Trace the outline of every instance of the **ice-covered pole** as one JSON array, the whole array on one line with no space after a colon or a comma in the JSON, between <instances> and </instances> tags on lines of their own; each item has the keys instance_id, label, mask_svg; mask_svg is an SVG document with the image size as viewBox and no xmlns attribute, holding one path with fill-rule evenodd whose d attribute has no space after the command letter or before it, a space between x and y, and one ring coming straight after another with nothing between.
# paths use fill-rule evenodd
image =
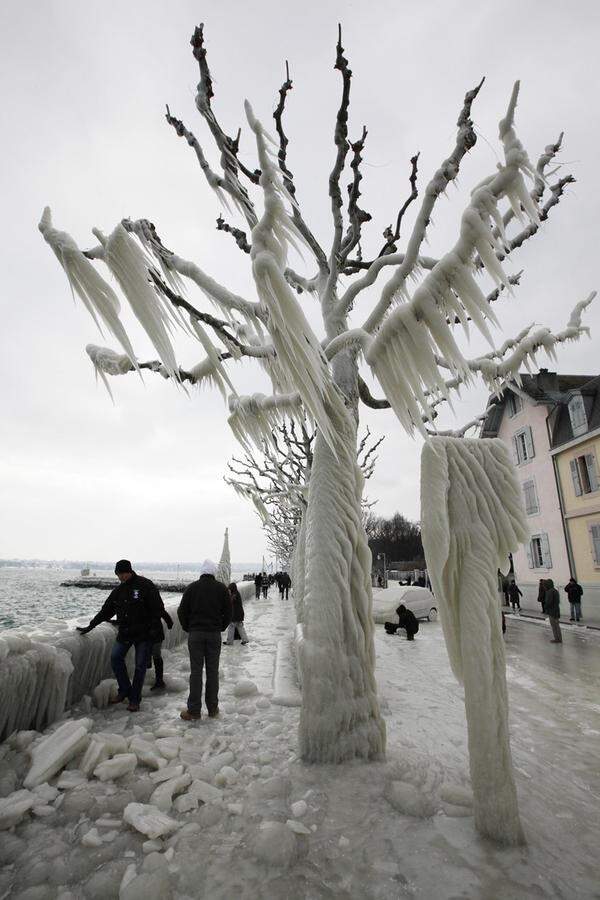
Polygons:
<instances>
[{"instance_id":1,"label":"ice-covered pole","mask_svg":"<svg viewBox=\"0 0 600 900\"><path fill-rule=\"evenodd\" d=\"M231 582L231 564L229 544L228 533L228 528L225 529L223 546L221 555L217 570L216 579L227 585Z\"/></svg>"},{"instance_id":2,"label":"ice-covered pole","mask_svg":"<svg viewBox=\"0 0 600 900\"><path fill-rule=\"evenodd\" d=\"M499 440L471 440L449 437L434 437L425 443L422 454L421 495L422 538L428 569L438 606L451 665L455 675L464 685L471 779L474 797L475 825L480 834L503 844L516 845L525 842L519 815L510 748L505 660L497 582L497 572L501 562L528 537L517 480L505 445Z\"/></svg>"}]
</instances>

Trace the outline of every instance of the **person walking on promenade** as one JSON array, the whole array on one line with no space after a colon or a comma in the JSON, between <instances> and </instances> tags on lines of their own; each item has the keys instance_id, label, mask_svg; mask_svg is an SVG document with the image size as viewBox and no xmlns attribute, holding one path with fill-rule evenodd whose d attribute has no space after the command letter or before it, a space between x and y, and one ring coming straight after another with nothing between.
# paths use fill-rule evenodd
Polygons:
<instances>
[{"instance_id":1,"label":"person walking on promenade","mask_svg":"<svg viewBox=\"0 0 600 900\"><path fill-rule=\"evenodd\" d=\"M282 599L288 600L289 596L289 590L291 586L291 578L288 572L283 572L281 576L282 592Z\"/></svg>"},{"instance_id":2,"label":"person walking on promenade","mask_svg":"<svg viewBox=\"0 0 600 900\"><path fill-rule=\"evenodd\" d=\"M139 710L143 685L153 645L164 635L160 621L164 606L158 589L152 581L137 574L133 569L129 560L122 559L115 564L115 572L121 584L112 591L99 612L86 627L76 629L82 634L86 634L102 622L109 621L115 614L118 630L116 640L111 653L111 663L118 685L118 695L109 702L118 703L129 700L128 711L135 712ZM125 662L125 658L132 645L135 649L135 665L133 682L130 681Z\"/></svg>"},{"instance_id":3,"label":"person walking on promenade","mask_svg":"<svg viewBox=\"0 0 600 900\"><path fill-rule=\"evenodd\" d=\"M509 586L509 595L510 601L513 611L517 609L521 610L519 598L523 596L521 591L516 583L516 581L512 581Z\"/></svg>"},{"instance_id":4,"label":"person walking on promenade","mask_svg":"<svg viewBox=\"0 0 600 900\"><path fill-rule=\"evenodd\" d=\"M538 601L541 605L541 610L543 614L546 614L545 603L545 596L547 588L547 583L545 579L540 579L538 589Z\"/></svg>"},{"instance_id":5,"label":"person walking on promenade","mask_svg":"<svg viewBox=\"0 0 600 900\"><path fill-rule=\"evenodd\" d=\"M166 686L164 680L164 663L161 650L164 639L164 631L161 624L160 629L161 634L160 639L153 644L151 650L151 658L148 663L148 669L154 664L155 677L155 681L150 690L154 692L161 692L165 690ZM162 602L161 618L165 623L170 631L173 626L173 621L170 615L166 610Z\"/></svg>"},{"instance_id":6,"label":"person walking on promenade","mask_svg":"<svg viewBox=\"0 0 600 900\"><path fill-rule=\"evenodd\" d=\"M267 598L268 591L270 584L269 577L266 572L262 572L261 581L262 592L263 598Z\"/></svg>"},{"instance_id":7,"label":"person walking on promenade","mask_svg":"<svg viewBox=\"0 0 600 900\"><path fill-rule=\"evenodd\" d=\"M581 600L583 593L583 589L572 576L564 589L568 596L571 614L570 621L580 621L582 617L581 610Z\"/></svg>"},{"instance_id":8,"label":"person walking on promenade","mask_svg":"<svg viewBox=\"0 0 600 900\"><path fill-rule=\"evenodd\" d=\"M255 598L257 601L260 597L262 586L262 574L258 573L254 578L255 590Z\"/></svg>"},{"instance_id":9,"label":"person walking on promenade","mask_svg":"<svg viewBox=\"0 0 600 900\"><path fill-rule=\"evenodd\" d=\"M244 611L242 598L235 583L231 583L228 588L231 599L232 609L232 620L228 627L226 639L223 644L231 647L234 643L236 628L240 637L242 646L248 644L248 637L243 624L244 620Z\"/></svg>"},{"instance_id":10,"label":"person walking on promenade","mask_svg":"<svg viewBox=\"0 0 600 900\"><path fill-rule=\"evenodd\" d=\"M558 592L555 587L552 579L546 580L545 609L549 619L553 634L552 643L562 643L562 635L559 622L560 616L560 597Z\"/></svg>"},{"instance_id":11,"label":"person walking on promenade","mask_svg":"<svg viewBox=\"0 0 600 900\"><path fill-rule=\"evenodd\" d=\"M209 718L218 717L219 663L222 642L221 634L230 624L232 616L232 606L230 596L226 586L215 578L217 567L213 561L207 559L202 563L200 578L188 586L183 594L177 613L181 626L188 634L188 646L191 666L190 677L190 686L187 708L181 711L180 716L186 721L201 719L202 703L203 671L206 667L205 700Z\"/></svg>"}]
</instances>

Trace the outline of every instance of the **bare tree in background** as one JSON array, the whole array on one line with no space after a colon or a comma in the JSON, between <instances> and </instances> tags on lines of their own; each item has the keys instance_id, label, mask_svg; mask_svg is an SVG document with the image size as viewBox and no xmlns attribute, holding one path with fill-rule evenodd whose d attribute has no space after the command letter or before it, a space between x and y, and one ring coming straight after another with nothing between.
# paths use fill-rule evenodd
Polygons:
<instances>
[{"instance_id":1,"label":"bare tree in background","mask_svg":"<svg viewBox=\"0 0 600 900\"><path fill-rule=\"evenodd\" d=\"M246 101L246 119L256 142L257 168L248 168L239 157L240 132L229 135L218 118L202 25L192 36L192 51L201 72L195 104L217 150L215 165L194 133L167 108L167 122L194 152L202 173L225 207L241 219L239 228L220 217L216 225L233 239L251 267L256 296L242 297L218 283L195 263L168 249L149 219L122 220L108 236L94 229L99 244L83 254L69 235L53 227L49 209L45 209L39 228L67 273L72 288L98 323L120 343L123 353L92 345L87 349L100 377L153 369L181 384L212 382L228 396L230 425L245 448L268 441L285 416L309 418L316 428L308 494L295 552L303 625L303 698L299 737L302 759L320 762L380 758L385 750L385 727L377 701L370 580L371 558L362 521L363 475L357 463L357 428L361 403L376 409L391 407L407 433L432 431L436 407L479 378L494 392L517 378L520 365L534 362L539 349L552 354L557 343L582 335L581 313L591 298L577 304L565 329L554 335L547 328L527 329L495 350L490 329L498 325L494 303L519 281L505 269L517 249L538 232L574 178L551 171L563 137L546 147L534 165L517 137L514 120L519 86L515 86L498 130L504 162L473 190L458 225L455 242L439 260L424 254L423 247L434 208L459 173L463 158L477 143L471 110L484 82L467 92L458 115L456 137L442 163L421 189L418 185L418 153L409 161L409 193L372 253L365 255L365 227L372 217L360 205L361 167L368 131L363 127L352 142L348 128L352 73L339 34L334 64L341 80L341 97L334 125L334 159L328 182L332 232L324 242L305 221L282 120L292 82L287 69L274 114L277 139L273 141ZM160 357L140 365L120 318L118 296L95 266L104 262ZM254 357L271 377L272 395L240 396L231 381L234 362ZM178 330L193 334L204 348L205 357L189 371L180 368L171 338ZM487 356L469 360L461 351L454 334L474 328L488 338L493 348ZM192 282L216 308L218 316L207 313L185 293ZM300 246L308 260L306 272L290 264L287 251ZM379 383L385 397L373 397L362 375L365 364ZM322 334L318 336L304 313L311 304L321 313ZM413 226L403 234L408 208L416 204ZM346 199L342 184L345 171L350 175Z\"/></svg>"}]
</instances>

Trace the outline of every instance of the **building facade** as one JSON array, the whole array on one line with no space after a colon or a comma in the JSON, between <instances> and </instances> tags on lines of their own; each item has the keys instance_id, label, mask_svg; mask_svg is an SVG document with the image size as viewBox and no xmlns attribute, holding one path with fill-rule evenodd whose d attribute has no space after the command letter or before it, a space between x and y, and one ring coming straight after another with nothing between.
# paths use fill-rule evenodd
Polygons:
<instances>
[{"instance_id":1,"label":"building facade","mask_svg":"<svg viewBox=\"0 0 600 900\"><path fill-rule=\"evenodd\" d=\"M499 437L509 446L517 472L529 529L529 540L513 554L514 576L523 593L522 606L539 612L538 596L539 580L551 578L560 592L576 570L570 539L568 520L565 515L563 494L554 445L555 439L564 434L564 416L572 395L580 390L590 379L586 376L562 376L542 369L537 375L521 375L522 384L506 390L499 398L491 397L487 416L482 428L481 437ZM578 524L574 527L578 535L582 527Z\"/></svg>"}]
</instances>

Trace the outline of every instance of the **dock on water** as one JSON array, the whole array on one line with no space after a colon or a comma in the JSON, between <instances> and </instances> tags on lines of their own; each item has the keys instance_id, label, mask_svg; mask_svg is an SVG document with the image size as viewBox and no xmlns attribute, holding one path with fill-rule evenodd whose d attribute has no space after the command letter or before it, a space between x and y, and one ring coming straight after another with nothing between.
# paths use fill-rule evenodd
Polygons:
<instances>
[{"instance_id":1,"label":"dock on water","mask_svg":"<svg viewBox=\"0 0 600 900\"><path fill-rule=\"evenodd\" d=\"M92 588L111 591L119 585L118 579L91 577L85 576L77 579L61 582L61 586L67 587L88 588ZM194 579L193 577L186 581L156 581L152 579L160 592L167 592L182 593L186 588Z\"/></svg>"}]
</instances>

